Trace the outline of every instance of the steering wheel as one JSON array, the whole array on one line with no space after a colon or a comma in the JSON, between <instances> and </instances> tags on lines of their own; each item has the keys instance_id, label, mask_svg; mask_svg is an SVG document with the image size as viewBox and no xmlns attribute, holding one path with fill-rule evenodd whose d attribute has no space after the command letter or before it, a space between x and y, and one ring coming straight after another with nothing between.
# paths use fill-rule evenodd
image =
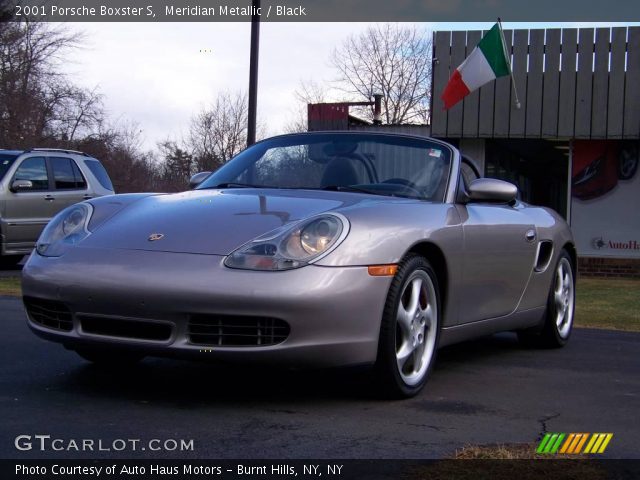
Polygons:
<instances>
[{"instance_id":1,"label":"steering wheel","mask_svg":"<svg viewBox=\"0 0 640 480\"><path fill-rule=\"evenodd\" d=\"M392 184L405 186L406 190L411 190L420 197L424 196L419 190L417 186L412 182L406 179L400 178L391 178L380 182L386 184Z\"/></svg>"}]
</instances>

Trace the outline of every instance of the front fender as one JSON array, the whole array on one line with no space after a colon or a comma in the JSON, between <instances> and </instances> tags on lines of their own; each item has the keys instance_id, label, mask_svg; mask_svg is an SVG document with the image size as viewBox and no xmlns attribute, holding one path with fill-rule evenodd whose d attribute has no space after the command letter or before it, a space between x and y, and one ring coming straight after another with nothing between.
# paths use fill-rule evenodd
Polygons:
<instances>
[{"instance_id":1,"label":"front fender","mask_svg":"<svg viewBox=\"0 0 640 480\"><path fill-rule=\"evenodd\" d=\"M378 204L373 207L360 207L337 210L348 218L350 223L350 233L341 245L316 264L324 266L351 266L374 265L398 263L414 245L427 241L436 245L442 250L446 257L458 257L462 249L462 236L460 216L455 207L448 204L432 204L424 202L411 201L406 203Z\"/></svg>"}]
</instances>

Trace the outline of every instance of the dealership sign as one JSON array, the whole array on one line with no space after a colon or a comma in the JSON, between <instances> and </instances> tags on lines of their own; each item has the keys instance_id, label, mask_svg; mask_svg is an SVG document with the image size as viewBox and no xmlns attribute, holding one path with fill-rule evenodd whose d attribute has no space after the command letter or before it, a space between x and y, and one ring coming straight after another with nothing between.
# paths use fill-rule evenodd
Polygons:
<instances>
[{"instance_id":1,"label":"dealership sign","mask_svg":"<svg viewBox=\"0 0 640 480\"><path fill-rule=\"evenodd\" d=\"M636 141L600 140L574 140L572 144L572 186L571 225L579 255L583 256L629 258L640 258L640 217L637 213L637 206L640 201L640 142Z\"/></svg>"},{"instance_id":2,"label":"dealership sign","mask_svg":"<svg viewBox=\"0 0 640 480\"><path fill-rule=\"evenodd\" d=\"M598 237L593 239L592 244L594 248L598 250L605 249L621 250L640 251L640 242L635 240L623 241L607 240L602 237Z\"/></svg>"}]
</instances>

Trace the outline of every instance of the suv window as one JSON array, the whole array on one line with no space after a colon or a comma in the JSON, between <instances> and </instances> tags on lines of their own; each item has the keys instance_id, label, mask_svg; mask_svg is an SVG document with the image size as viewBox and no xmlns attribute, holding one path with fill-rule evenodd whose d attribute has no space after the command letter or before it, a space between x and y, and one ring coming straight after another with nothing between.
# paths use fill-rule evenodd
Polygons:
<instances>
[{"instance_id":1,"label":"suv window","mask_svg":"<svg viewBox=\"0 0 640 480\"><path fill-rule=\"evenodd\" d=\"M53 173L55 188L58 189L86 189L87 185L76 163L71 158L61 157L50 157L50 163Z\"/></svg>"},{"instance_id":2,"label":"suv window","mask_svg":"<svg viewBox=\"0 0 640 480\"><path fill-rule=\"evenodd\" d=\"M87 167L88 167L99 182L105 189L113 191L114 189L111 181L109 176L107 172L103 166L98 160L92 159L85 159L84 162Z\"/></svg>"},{"instance_id":3,"label":"suv window","mask_svg":"<svg viewBox=\"0 0 640 480\"><path fill-rule=\"evenodd\" d=\"M18 167L14 176L14 180L26 180L31 181L33 186L30 190L49 190L49 184L45 160L44 157L31 157L24 160Z\"/></svg>"},{"instance_id":4,"label":"suv window","mask_svg":"<svg viewBox=\"0 0 640 480\"><path fill-rule=\"evenodd\" d=\"M10 168L15 160L20 154L12 154L0 153L0 180L2 180L7 172Z\"/></svg>"}]
</instances>

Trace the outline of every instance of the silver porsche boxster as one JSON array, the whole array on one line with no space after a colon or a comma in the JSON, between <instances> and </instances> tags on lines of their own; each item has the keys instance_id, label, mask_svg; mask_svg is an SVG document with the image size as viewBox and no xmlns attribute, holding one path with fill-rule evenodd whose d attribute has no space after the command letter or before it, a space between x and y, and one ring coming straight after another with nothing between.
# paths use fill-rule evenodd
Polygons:
<instances>
[{"instance_id":1,"label":"silver porsche boxster","mask_svg":"<svg viewBox=\"0 0 640 480\"><path fill-rule=\"evenodd\" d=\"M576 253L570 229L556 212L520 202L514 184L481 177L474 163L449 144L429 138L376 133L322 132L275 136L245 150L215 172L194 177L195 189L177 194L123 194L92 199L66 208L48 224L23 270L23 295L30 328L41 337L61 343L90 361L121 364L139 360L146 355L172 355L235 361L274 362L292 366L371 365L381 390L395 396L413 396L424 386L439 347L499 331L515 331L525 343L560 348L570 337L574 312Z\"/></svg>"}]
</instances>

